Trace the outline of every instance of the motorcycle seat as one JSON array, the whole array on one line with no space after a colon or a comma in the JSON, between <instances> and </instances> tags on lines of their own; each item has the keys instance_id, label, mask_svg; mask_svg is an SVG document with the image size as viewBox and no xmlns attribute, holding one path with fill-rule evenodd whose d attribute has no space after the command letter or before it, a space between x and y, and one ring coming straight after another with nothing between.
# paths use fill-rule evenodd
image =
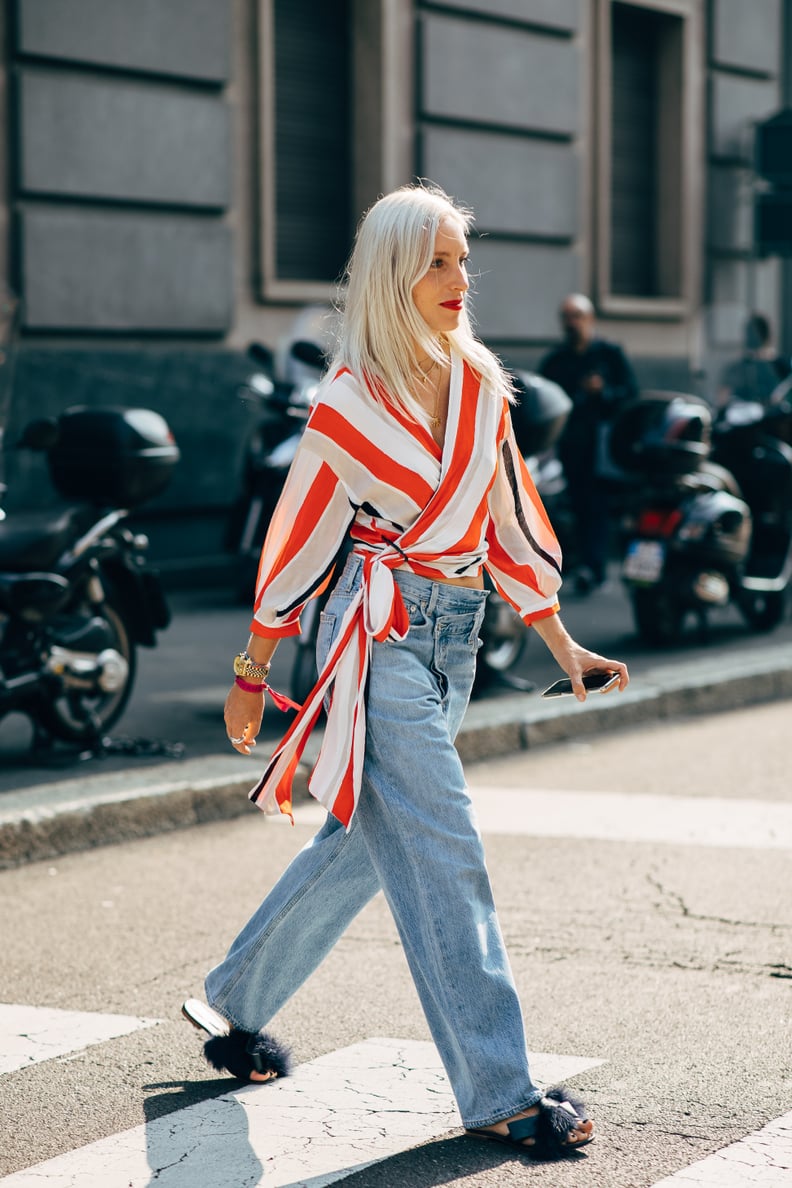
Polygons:
<instances>
[{"instance_id":1,"label":"motorcycle seat","mask_svg":"<svg viewBox=\"0 0 792 1188\"><path fill-rule=\"evenodd\" d=\"M681 477L681 484L693 491L724 491L738 498L743 498L739 485L730 471L710 459L702 460L695 472Z\"/></svg>"},{"instance_id":2,"label":"motorcycle seat","mask_svg":"<svg viewBox=\"0 0 792 1188\"><path fill-rule=\"evenodd\" d=\"M68 507L59 509L36 512L9 513L8 518L0 523L0 570L10 574L51 569L69 545L73 543L85 528L86 509L79 507Z\"/></svg>"}]
</instances>

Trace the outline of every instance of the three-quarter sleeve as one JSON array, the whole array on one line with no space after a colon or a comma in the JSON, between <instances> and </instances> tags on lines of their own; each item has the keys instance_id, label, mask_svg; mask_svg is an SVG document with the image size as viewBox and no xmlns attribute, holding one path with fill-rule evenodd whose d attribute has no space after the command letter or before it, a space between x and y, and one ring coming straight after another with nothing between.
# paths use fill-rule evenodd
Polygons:
<instances>
[{"instance_id":1,"label":"three-quarter sleeve","mask_svg":"<svg viewBox=\"0 0 792 1188\"><path fill-rule=\"evenodd\" d=\"M527 624L558 611L557 593L561 583L561 551L555 534L529 472L517 446L508 407L505 403L498 448L498 461L495 479L488 498L489 522L486 535L488 548L486 567L500 594L510 602Z\"/></svg>"},{"instance_id":2,"label":"three-quarter sleeve","mask_svg":"<svg viewBox=\"0 0 792 1188\"><path fill-rule=\"evenodd\" d=\"M334 561L354 514L345 487L327 461L309 448L304 437L296 454L268 529L259 564L251 632L263 637L281 637L300 633L299 616L307 600L321 588L331 575Z\"/></svg>"}]
</instances>

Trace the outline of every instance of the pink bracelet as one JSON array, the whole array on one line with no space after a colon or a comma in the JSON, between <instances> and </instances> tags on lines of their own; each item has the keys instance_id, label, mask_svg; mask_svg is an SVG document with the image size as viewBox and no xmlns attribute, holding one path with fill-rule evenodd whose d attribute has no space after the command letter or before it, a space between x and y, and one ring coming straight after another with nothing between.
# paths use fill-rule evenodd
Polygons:
<instances>
[{"instance_id":1,"label":"pink bracelet","mask_svg":"<svg viewBox=\"0 0 792 1188\"><path fill-rule=\"evenodd\" d=\"M255 684L247 681L241 677L237 676L234 679L236 685L246 692L251 693L263 693L267 687L266 683Z\"/></svg>"},{"instance_id":2,"label":"pink bracelet","mask_svg":"<svg viewBox=\"0 0 792 1188\"><path fill-rule=\"evenodd\" d=\"M284 712L290 709L297 710L301 708L298 704L289 698L271 688L268 683L254 684L240 677L236 676L234 679L236 685L246 692L251 693L268 693L277 707Z\"/></svg>"}]
</instances>

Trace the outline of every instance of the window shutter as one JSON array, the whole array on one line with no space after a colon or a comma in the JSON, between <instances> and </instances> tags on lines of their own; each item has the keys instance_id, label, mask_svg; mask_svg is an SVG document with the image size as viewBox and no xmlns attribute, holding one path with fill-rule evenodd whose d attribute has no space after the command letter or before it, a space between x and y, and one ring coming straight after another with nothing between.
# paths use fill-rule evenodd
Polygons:
<instances>
[{"instance_id":1,"label":"window shutter","mask_svg":"<svg viewBox=\"0 0 792 1188\"><path fill-rule=\"evenodd\" d=\"M657 19L653 12L616 2L612 10L611 248L611 291L616 295L651 296L657 295L657 182L658 148L657 144L659 87L657 63Z\"/></svg>"},{"instance_id":2,"label":"window shutter","mask_svg":"<svg viewBox=\"0 0 792 1188\"><path fill-rule=\"evenodd\" d=\"M351 44L350 0L276 0L274 8L275 61L275 166L276 270L278 279L333 282L340 277L348 254L353 226L351 148Z\"/></svg>"}]
</instances>

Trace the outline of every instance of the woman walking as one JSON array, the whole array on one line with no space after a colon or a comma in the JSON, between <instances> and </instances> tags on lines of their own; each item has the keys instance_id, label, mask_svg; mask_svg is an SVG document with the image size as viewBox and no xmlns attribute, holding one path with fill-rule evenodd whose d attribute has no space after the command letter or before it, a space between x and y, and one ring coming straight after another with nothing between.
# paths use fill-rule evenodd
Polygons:
<instances>
[{"instance_id":1,"label":"woman walking","mask_svg":"<svg viewBox=\"0 0 792 1188\"><path fill-rule=\"evenodd\" d=\"M542 638L583 700L583 673L616 672L622 690L628 681L626 665L590 652L570 638L559 619L560 554L553 531L517 449L509 420L510 385L497 359L473 336L466 310L469 214L436 189L410 185L379 200L362 220L348 271L348 285L339 347L313 410L263 548L248 650L238 656L224 717L231 745L249 755L261 725L270 661L280 638L298 632L301 607L327 582L337 550L348 532L355 546L327 604L317 645L320 677L251 795L261 808L291 813L291 779L324 701L328 716L322 749L308 786L329 812L325 824L289 867L205 981L209 1007L192 999L183 1007L188 1019L211 1034L205 1053L213 1064L244 1080L265 1080L287 1071L283 1053L262 1028L312 973L365 904L382 888L392 911L418 993L468 1132L547 1157L565 1153L591 1140L592 1122L562 1088L544 1096L530 1078L522 1016L492 897L481 842L454 742L469 699L485 597L482 569Z\"/></svg>"}]
</instances>

